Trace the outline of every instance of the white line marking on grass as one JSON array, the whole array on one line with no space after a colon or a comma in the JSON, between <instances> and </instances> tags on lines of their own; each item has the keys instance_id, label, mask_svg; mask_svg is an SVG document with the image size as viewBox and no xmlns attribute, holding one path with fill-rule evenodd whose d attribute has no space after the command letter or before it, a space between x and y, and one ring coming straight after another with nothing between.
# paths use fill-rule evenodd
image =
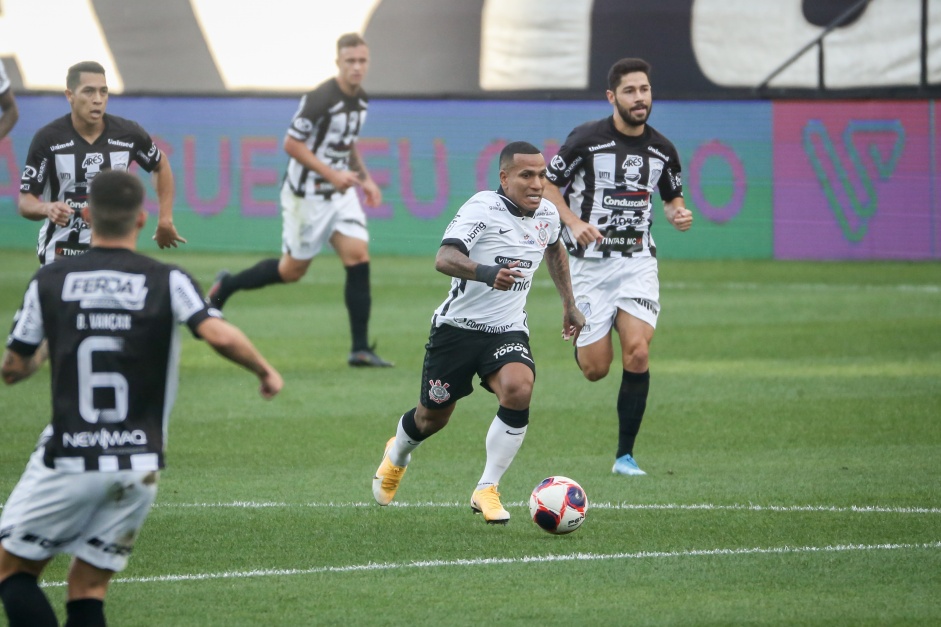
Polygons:
<instances>
[{"instance_id":1,"label":"white line marking on grass","mask_svg":"<svg viewBox=\"0 0 941 627\"><path fill-rule=\"evenodd\" d=\"M718 511L793 512L873 513L922 514L941 514L941 508L915 507L863 506L795 505L790 506L776 505L737 504L728 505L706 504L643 504L596 502L589 501L589 509L614 510L647 510ZM172 508L241 508L250 509L273 508L364 508L379 507L375 502L343 502L301 503L240 501L223 503L168 503L155 505L155 507ZM469 503L452 501L444 502L425 501L427 502L392 502L389 507L398 508L442 508L469 507ZM506 507L522 508L528 507L528 503L520 502L505 503Z\"/></svg>"},{"instance_id":2,"label":"white line marking on grass","mask_svg":"<svg viewBox=\"0 0 941 627\"><path fill-rule=\"evenodd\" d=\"M286 576L369 571L386 571L413 568L430 568L456 566L476 566L557 562L641 559L778 554L828 553L856 551L902 550L940 549L941 541L921 544L831 545L820 547L809 546L799 547L764 547L729 549L710 549L679 551L642 551L630 553L597 554L593 553L578 553L563 555L527 556L515 558L491 558L419 561L395 563L371 563L342 566L326 566L303 569L260 569L245 571L233 571L217 573L202 573L114 579L114 583L156 583L248 578L275 576ZM66 586L66 582L49 582L42 585L49 588Z\"/></svg>"}]
</instances>

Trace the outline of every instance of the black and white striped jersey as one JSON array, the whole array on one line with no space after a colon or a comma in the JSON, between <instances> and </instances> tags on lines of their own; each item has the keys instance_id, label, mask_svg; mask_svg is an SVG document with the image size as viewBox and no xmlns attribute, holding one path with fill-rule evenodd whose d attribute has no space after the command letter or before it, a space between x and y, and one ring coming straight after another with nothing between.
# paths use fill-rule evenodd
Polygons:
<instances>
[{"instance_id":1,"label":"black and white striped jersey","mask_svg":"<svg viewBox=\"0 0 941 627\"><path fill-rule=\"evenodd\" d=\"M168 418L177 393L180 344L178 324L186 323L195 336L198 324L218 311L208 309L195 282L183 270L125 249L92 247L85 255L40 267L29 284L7 341L8 349L26 357L34 354L44 337L48 339L52 397L52 416L44 459L48 467L64 472L162 469Z\"/></svg>"},{"instance_id":2,"label":"black and white striped jersey","mask_svg":"<svg viewBox=\"0 0 941 627\"><path fill-rule=\"evenodd\" d=\"M368 107L368 96L361 88L355 96L348 96L341 90L336 78L331 78L303 96L286 135L306 144L316 157L335 170L348 170L350 155L365 120ZM288 163L285 179L293 192L299 197L310 196L316 193L329 194L335 191L334 186L293 158Z\"/></svg>"},{"instance_id":3,"label":"black and white striped jersey","mask_svg":"<svg viewBox=\"0 0 941 627\"><path fill-rule=\"evenodd\" d=\"M653 221L651 195L656 189L665 203L682 195L681 165L678 154L672 143L648 124L643 134L636 137L627 136L617 131L612 116L578 126L569 135L563 145L547 166L547 178L561 189L568 185L564 196L571 210L584 221L597 226L605 238L600 244L592 243L586 248L576 244L566 228L562 236L572 256L592 258L656 256L656 248L650 229Z\"/></svg>"},{"instance_id":4,"label":"black and white striped jersey","mask_svg":"<svg viewBox=\"0 0 941 627\"><path fill-rule=\"evenodd\" d=\"M92 143L88 143L73 127L70 113L37 130L31 143L22 174L20 192L34 195L46 202L62 201L74 209L75 213L67 226L61 227L48 220L44 221L39 233L37 251L41 265L50 262L57 258L81 255L88 249L90 241L88 226L80 216L81 209L86 206L89 186L97 173L109 169L128 170L132 162L137 162L146 172L153 172L163 155L147 132L136 122L108 114L104 115L104 132Z\"/></svg>"},{"instance_id":5,"label":"black and white striped jersey","mask_svg":"<svg viewBox=\"0 0 941 627\"><path fill-rule=\"evenodd\" d=\"M446 230L441 244L457 246L473 260L483 265L499 265L520 261L515 268L525 276L517 279L512 289L505 291L496 290L482 282L452 277L448 298L436 309L433 319L434 327L448 324L456 327L493 333L516 331L528 332L525 304L536 271L542 262L546 247L557 243L561 230L561 222L556 206L544 198L537 210L531 215L522 212L503 192L502 188L495 191L478 192L462 206Z\"/></svg>"}]
</instances>

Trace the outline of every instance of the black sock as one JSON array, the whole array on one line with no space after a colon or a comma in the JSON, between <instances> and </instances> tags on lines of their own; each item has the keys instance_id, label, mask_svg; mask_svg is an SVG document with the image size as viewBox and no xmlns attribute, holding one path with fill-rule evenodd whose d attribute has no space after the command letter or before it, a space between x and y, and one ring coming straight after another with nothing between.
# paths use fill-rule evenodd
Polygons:
<instances>
[{"instance_id":1,"label":"black sock","mask_svg":"<svg viewBox=\"0 0 941 627\"><path fill-rule=\"evenodd\" d=\"M279 258L264 259L253 266L227 278L221 283L219 291L219 297L223 302L238 290L246 290L257 289L269 285L284 282L278 270Z\"/></svg>"},{"instance_id":2,"label":"black sock","mask_svg":"<svg viewBox=\"0 0 941 627\"><path fill-rule=\"evenodd\" d=\"M64 627L106 627L105 617L103 608L104 604L103 600L88 598L83 599L78 599L67 602L66 606L68 617Z\"/></svg>"},{"instance_id":3,"label":"black sock","mask_svg":"<svg viewBox=\"0 0 941 627\"><path fill-rule=\"evenodd\" d=\"M368 261L352 266L346 267L345 301L349 316L352 339L352 351L367 350L369 346L368 341L368 325L371 307L370 280L370 266Z\"/></svg>"},{"instance_id":4,"label":"black sock","mask_svg":"<svg viewBox=\"0 0 941 627\"><path fill-rule=\"evenodd\" d=\"M644 415L649 389L649 370L642 373L634 373L624 370L617 402L617 410L619 421L619 433L617 457L629 454L633 455L633 448Z\"/></svg>"},{"instance_id":5,"label":"black sock","mask_svg":"<svg viewBox=\"0 0 941 627\"><path fill-rule=\"evenodd\" d=\"M403 414L401 421L403 429L410 439L416 442L422 442L427 436L423 435L418 428L415 422L415 414L418 408L416 407Z\"/></svg>"},{"instance_id":6,"label":"black sock","mask_svg":"<svg viewBox=\"0 0 941 627\"><path fill-rule=\"evenodd\" d=\"M25 572L18 572L4 579L0 586L0 596L11 627L58 627L58 620L50 603L38 584L37 577Z\"/></svg>"}]
</instances>

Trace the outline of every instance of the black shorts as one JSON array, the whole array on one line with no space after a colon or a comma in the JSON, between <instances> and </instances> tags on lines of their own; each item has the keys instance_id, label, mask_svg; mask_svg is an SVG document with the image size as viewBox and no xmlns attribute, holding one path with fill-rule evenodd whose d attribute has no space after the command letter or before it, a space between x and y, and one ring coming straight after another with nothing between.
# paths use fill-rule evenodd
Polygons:
<instances>
[{"instance_id":1,"label":"black shorts","mask_svg":"<svg viewBox=\"0 0 941 627\"><path fill-rule=\"evenodd\" d=\"M482 387L492 392L486 382L487 377L509 363L522 363L529 367L535 375L535 366L526 333L519 331L492 333L463 329L445 324L431 330L423 365L420 401L423 406L432 409L448 406L473 392L473 378L475 374L480 378Z\"/></svg>"}]
</instances>

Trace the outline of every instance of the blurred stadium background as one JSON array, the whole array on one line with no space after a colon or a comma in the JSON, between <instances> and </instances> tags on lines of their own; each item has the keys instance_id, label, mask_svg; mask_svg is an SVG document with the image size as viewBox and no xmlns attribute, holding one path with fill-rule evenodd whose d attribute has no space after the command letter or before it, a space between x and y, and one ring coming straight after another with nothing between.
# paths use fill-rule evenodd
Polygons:
<instances>
[{"instance_id":1,"label":"blurred stadium background","mask_svg":"<svg viewBox=\"0 0 941 627\"><path fill-rule=\"evenodd\" d=\"M35 129L68 111L62 92L67 66L90 58L104 63L115 95L108 111L138 120L158 139L171 159L177 181L176 220L192 251L245 252L277 250L280 242L277 191L286 159L279 145L300 94L334 73L335 37L346 31L362 31L372 47L372 66L365 85L373 100L361 145L368 165L384 189L385 204L369 212L375 254L433 254L443 227L463 200L479 189L495 186L497 153L507 140L528 139L551 156L574 124L610 113L604 95L606 70L616 58L639 55L652 62L655 108L650 122L676 143L684 163L687 203L699 216L696 229L684 236L654 227L665 257L767 259L941 259L941 170L938 123L941 88L941 0L513 0L349 0L341 5L320 1L268 0L261 11L256 0L1 0L0 5L0 52L20 101L21 121L0 147L0 247L31 249L37 226L15 214L19 171Z\"/></svg>"}]
</instances>

